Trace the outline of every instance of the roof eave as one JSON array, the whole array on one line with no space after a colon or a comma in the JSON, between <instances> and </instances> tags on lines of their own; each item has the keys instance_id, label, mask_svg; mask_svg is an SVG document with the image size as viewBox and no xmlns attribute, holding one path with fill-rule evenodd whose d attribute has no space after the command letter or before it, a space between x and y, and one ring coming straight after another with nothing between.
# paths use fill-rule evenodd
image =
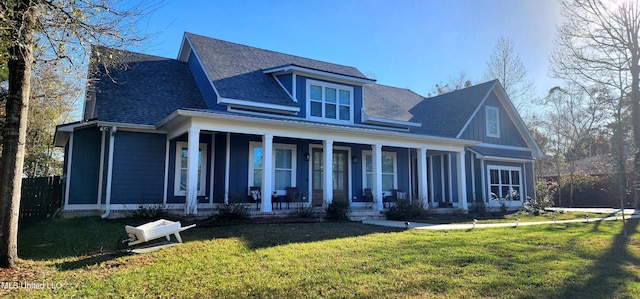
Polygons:
<instances>
[{"instance_id":1,"label":"roof eave","mask_svg":"<svg viewBox=\"0 0 640 299\"><path fill-rule=\"evenodd\" d=\"M405 121L394 120L376 117L372 117L363 112L362 115L362 121L363 123L379 125L384 125L398 127L406 128L415 127L422 127L422 123L415 122Z\"/></svg>"},{"instance_id":2,"label":"roof eave","mask_svg":"<svg viewBox=\"0 0 640 299\"><path fill-rule=\"evenodd\" d=\"M308 76L310 77L326 79L327 78L340 82L350 84L360 85L367 84L374 84L376 80L365 78L355 77L347 75L323 71L318 70L299 66L295 65L287 65L263 70L263 73L268 74L280 75L282 74L295 73Z\"/></svg>"}]
</instances>

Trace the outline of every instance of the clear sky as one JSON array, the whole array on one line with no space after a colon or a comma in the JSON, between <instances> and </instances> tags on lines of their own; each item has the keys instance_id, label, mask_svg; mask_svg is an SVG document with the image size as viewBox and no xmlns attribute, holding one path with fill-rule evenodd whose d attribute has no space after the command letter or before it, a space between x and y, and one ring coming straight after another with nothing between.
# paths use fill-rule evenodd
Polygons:
<instances>
[{"instance_id":1,"label":"clear sky","mask_svg":"<svg viewBox=\"0 0 640 299\"><path fill-rule=\"evenodd\" d=\"M381 84L411 89L422 95L432 92L435 83L443 83L464 71L476 83L482 82L487 60L499 37L504 36L514 41L516 51L528 70L529 77L535 81L538 95L542 96L557 82L549 78L547 73L549 57L553 49L553 40L561 20L557 0L413 0L314 0L210 1L166 0L165 4L154 12L143 30L158 35L138 50L148 54L176 58L184 31L265 49L356 67L367 76L375 78Z\"/></svg>"}]
</instances>

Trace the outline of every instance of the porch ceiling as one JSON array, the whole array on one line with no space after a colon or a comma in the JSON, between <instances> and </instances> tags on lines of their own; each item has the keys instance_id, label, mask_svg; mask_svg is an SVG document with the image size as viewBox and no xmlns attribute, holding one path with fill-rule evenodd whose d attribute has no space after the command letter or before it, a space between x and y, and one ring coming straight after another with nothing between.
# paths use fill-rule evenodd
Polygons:
<instances>
[{"instance_id":1,"label":"porch ceiling","mask_svg":"<svg viewBox=\"0 0 640 299\"><path fill-rule=\"evenodd\" d=\"M428 136L374 128L364 126L359 127L312 122L293 118L275 118L251 116L222 112L185 110L177 110L158 124L157 129L166 130L170 139L183 134L191 127L196 127L202 130L224 132L259 135L269 134L273 136L315 140L331 140L338 142L365 144L381 144L389 146L412 148L424 148L432 150L453 151L461 151L467 146L478 145L478 141L432 136Z\"/></svg>"}]
</instances>

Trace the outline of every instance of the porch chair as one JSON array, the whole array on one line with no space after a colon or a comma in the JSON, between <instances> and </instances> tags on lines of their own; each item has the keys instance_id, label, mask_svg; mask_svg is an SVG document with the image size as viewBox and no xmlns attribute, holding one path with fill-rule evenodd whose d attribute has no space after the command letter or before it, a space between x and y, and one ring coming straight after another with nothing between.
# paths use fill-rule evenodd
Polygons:
<instances>
[{"instance_id":1,"label":"porch chair","mask_svg":"<svg viewBox=\"0 0 640 299\"><path fill-rule=\"evenodd\" d=\"M292 203L302 203L303 201L303 194L299 191L297 187L287 187L286 190L286 194L285 201L287 204L287 209L289 209L289 204Z\"/></svg>"},{"instance_id":2,"label":"porch chair","mask_svg":"<svg viewBox=\"0 0 640 299\"><path fill-rule=\"evenodd\" d=\"M366 203L367 207L371 207L369 206L370 204L372 205L374 201L374 197L371 188L365 188L364 191L363 197L363 201Z\"/></svg>"},{"instance_id":3,"label":"porch chair","mask_svg":"<svg viewBox=\"0 0 640 299\"><path fill-rule=\"evenodd\" d=\"M259 187L250 187L249 191L249 195L253 200L256 204L256 210L260 210L259 209L261 202L261 196L262 198L261 192L261 188Z\"/></svg>"},{"instance_id":4,"label":"porch chair","mask_svg":"<svg viewBox=\"0 0 640 299\"><path fill-rule=\"evenodd\" d=\"M393 189L390 196L387 196L383 197L383 206L385 207L389 206L390 208L393 202L394 204L400 199L406 199L406 193L398 189Z\"/></svg>"}]
</instances>

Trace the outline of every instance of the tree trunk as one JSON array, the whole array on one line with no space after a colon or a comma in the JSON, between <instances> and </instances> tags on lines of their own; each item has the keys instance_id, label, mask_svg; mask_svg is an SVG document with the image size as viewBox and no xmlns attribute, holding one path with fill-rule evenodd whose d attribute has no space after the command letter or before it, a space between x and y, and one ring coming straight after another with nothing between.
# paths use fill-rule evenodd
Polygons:
<instances>
[{"instance_id":1,"label":"tree trunk","mask_svg":"<svg viewBox=\"0 0 640 299\"><path fill-rule=\"evenodd\" d=\"M632 190L633 188L634 206L640 209L638 199L638 185L640 182L640 90L638 85L640 81L640 72L639 59L638 55L632 55L630 71L631 71L632 81L630 94L630 98L632 105L632 123L634 142L634 158L633 183Z\"/></svg>"},{"instance_id":2,"label":"tree trunk","mask_svg":"<svg viewBox=\"0 0 640 299\"><path fill-rule=\"evenodd\" d=\"M30 75L33 58L33 51L35 20L36 16L34 10L30 9L31 1L24 0L17 3L13 18L24 25L11 31L11 37L20 36L22 42L14 41L9 50L10 57L8 61L9 75L9 93L6 105L6 120L4 129L2 133L3 138L2 155L0 162L0 268L14 267L17 260L17 237L22 178L28 116L28 106L30 94Z\"/></svg>"}]
</instances>

